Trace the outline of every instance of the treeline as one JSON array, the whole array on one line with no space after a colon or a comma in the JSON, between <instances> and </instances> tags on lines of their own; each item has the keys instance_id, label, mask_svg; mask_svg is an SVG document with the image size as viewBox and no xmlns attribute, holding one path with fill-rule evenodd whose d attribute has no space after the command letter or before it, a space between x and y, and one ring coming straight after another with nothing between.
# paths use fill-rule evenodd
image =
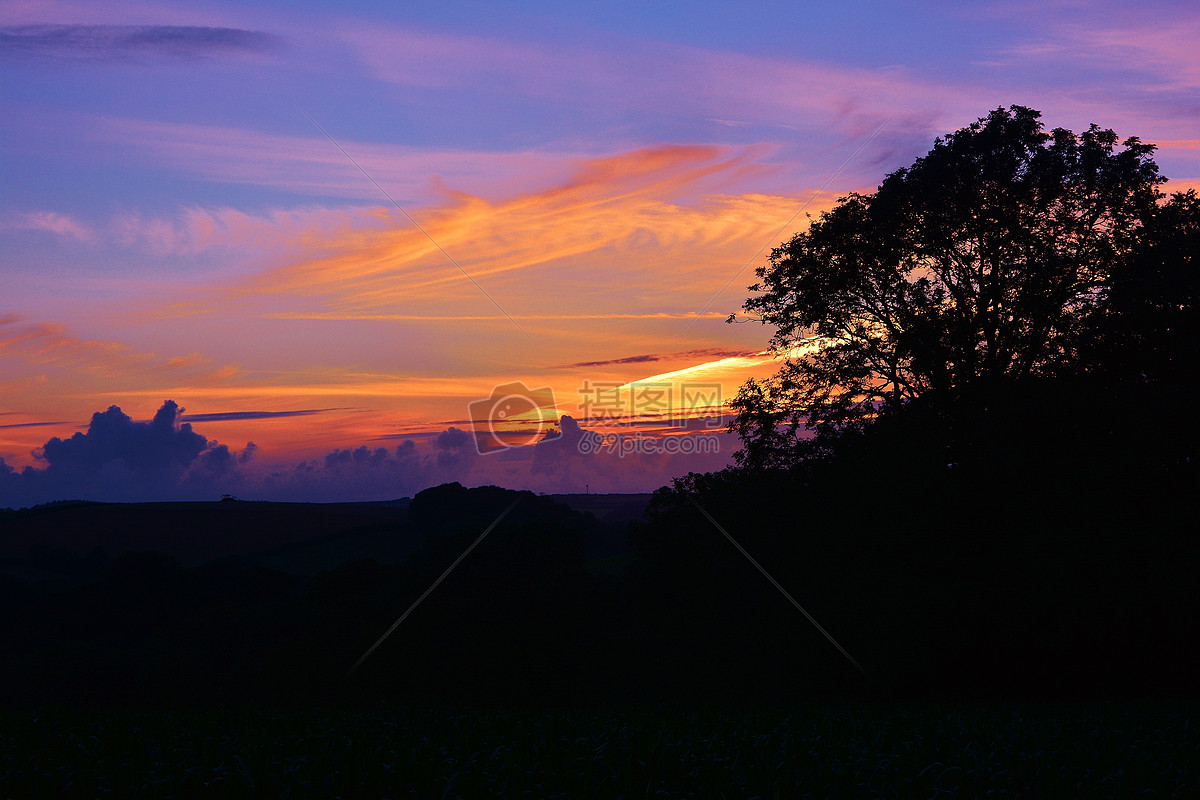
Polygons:
<instances>
[{"instance_id":1,"label":"treeline","mask_svg":"<svg viewBox=\"0 0 1200 800\"><path fill-rule=\"evenodd\" d=\"M466 489L454 484L424 491L409 504L408 522L393 528L398 547L371 535L387 559L361 558L307 579L245 559L225 559L187 570L173 558L154 552L126 553L110 560L100 553L43 553L35 581L10 574L0 581L0 686L7 704L208 706L214 704L278 704L288 706L401 697L409 700L521 702L572 698L599 675L598 667L617 646L618 633L629 626L611 565L587 571L584 542L610 535L595 520L544 497L492 488ZM510 512L383 645L350 676L349 669L389 627L516 500ZM169 516L157 505L152 522L169 523ZM60 579L43 579L52 568ZM398 561L396 551L412 550Z\"/></svg>"},{"instance_id":2,"label":"treeline","mask_svg":"<svg viewBox=\"0 0 1200 800\"><path fill-rule=\"evenodd\" d=\"M799 477L796 473L694 475L658 495L648 521L630 527L631 558L590 562L584 542L603 533L601 522L545 498L493 488L438 487L414 497L404 535L422 541L399 565L359 559L309 579L230 559L187 570L168 557L151 553L126 554L63 586L5 579L2 596L0 682L7 705L162 706L166 707L351 705L384 699L417 704L560 705L677 701L768 703L827 696L1076 697L1195 694L1197 609L1193 580L1200 562L1181 477L1089 471L1063 481L1059 464L1025 470L962 468L951 481L928 482L921 454L907 441L876 441ZM690 496L755 557L866 671L864 676L736 550L686 496ZM351 667L514 500L511 511L356 670ZM906 469L887 466L903 456Z\"/></svg>"},{"instance_id":3,"label":"treeline","mask_svg":"<svg viewBox=\"0 0 1200 800\"><path fill-rule=\"evenodd\" d=\"M690 476L656 496L657 518L639 535L639 567L662 595L679 599L661 610L692 641L704 638L708 616L736 629L750 594L774 591L697 512L696 502L723 525L870 674L856 683L852 666L832 645L806 630L803 643L789 642L787 662L822 667L818 683L910 696L1063 698L1197 693L1200 670L1200 539L1196 534L1197 475L1193 464L1172 461L1177 442L1156 449L1135 441L1117 410L1099 399L1093 414L1067 410L1058 397L1007 408L1008 426L977 445L975 457L947 463L943 427L919 413L893 415L886 423L847 433L825 453L789 470L741 470ZM784 602L775 602L775 622L762 624L758 658L777 657L767 630L786 612L801 616ZM727 605L711 590L717 586L742 591Z\"/></svg>"}]
</instances>

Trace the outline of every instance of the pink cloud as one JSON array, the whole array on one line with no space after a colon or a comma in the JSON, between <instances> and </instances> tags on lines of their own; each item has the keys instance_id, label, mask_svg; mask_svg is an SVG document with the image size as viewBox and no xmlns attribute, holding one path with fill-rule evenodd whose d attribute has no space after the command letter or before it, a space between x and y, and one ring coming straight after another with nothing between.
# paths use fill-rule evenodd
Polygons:
<instances>
[{"instance_id":1,"label":"pink cloud","mask_svg":"<svg viewBox=\"0 0 1200 800\"><path fill-rule=\"evenodd\" d=\"M1155 145L1161 149L1200 150L1200 139L1185 139L1183 140L1146 140L1150 143Z\"/></svg>"},{"instance_id":2,"label":"pink cloud","mask_svg":"<svg viewBox=\"0 0 1200 800\"><path fill-rule=\"evenodd\" d=\"M0 362L9 360L6 371L17 372L16 367L43 369L59 369L93 378L114 378L125 381L134 380L144 381L149 376L168 375L175 379L185 376L195 379L212 375L211 360L195 352L184 356L162 357L153 352L138 349L117 341L86 338L72 334L66 326L57 323L26 321L13 315L0 318Z\"/></svg>"},{"instance_id":3,"label":"pink cloud","mask_svg":"<svg viewBox=\"0 0 1200 800\"><path fill-rule=\"evenodd\" d=\"M147 216L137 212L126 212L112 219L105 228L108 237L120 245L141 250L157 256L195 255L211 249L225 249L228 255L250 252L260 256L269 252L274 259L284 259L326 238L334 238L358 230L383 227L388 224L388 211L373 207L275 209L260 213L252 213L232 208L209 208L190 207L173 216Z\"/></svg>"},{"instance_id":4,"label":"pink cloud","mask_svg":"<svg viewBox=\"0 0 1200 800\"><path fill-rule=\"evenodd\" d=\"M70 216L50 211L37 211L16 214L0 224L0 228L11 230L28 230L45 232L85 242L93 239L93 232L87 227Z\"/></svg>"},{"instance_id":5,"label":"pink cloud","mask_svg":"<svg viewBox=\"0 0 1200 800\"><path fill-rule=\"evenodd\" d=\"M1176 131L1194 130L1194 104L1179 105L1177 93L1200 89L1200 53L1194 44L1200 37L1200 15L1194 7L1170 9L1168 25L1160 15L1142 13L1145 9L1130 7L1084 15L1073 14L1068 20L1044 24L1037 39L1003 49L1000 66L1032 65L1036 68L1055 62L1069 66L1071 73L1082 68L1111 71L1087 85L1080 85L1068 94L1056 96L1054 105L1062 109L1082 106L1105 111L1106 118L1116 114L1131 124L1154 122L1161 126L1176 122L1184 125ZM1157 112L1150 116L1134 111L1152 104Z\"/></svg>"},{"instance_id":6,"label":"pink cloud","mask_svg":"<svg viewBox=\"0 0 1200 800\"><path fill-rule=\"evenodd\" d=\"M930 117L968 118L983 104L1001 102L998 94L983 87L954 86L918 77L904 68L867 69L742 54L657 41L611 39L586 47L562 47L490 38L436 33L418 29L374 26L346 28L340 34L379 79L411 88L458 88L488 81L504 84L507 91L556 101L698 116L727 125L761 124L790 126L833 123L845 133L868 130L892 112L903 109L924 127Z\"/></svg>"},{"instance_id":7,"label":"pink cloud","mask_svg":"<svg viewBox=\"0 0 1200 800\"><path fill-rule=\"evenodd\" d=\"M1187 89L1200 88L1200 50L1195 46L1200 37L1200 15L1177 14L1170 27L1137 23L1116 28L1082 29L1068 33L1068 48L1071 56L1092 60L1112 61L1126 67L1141 69L1154 74L1156 87L1160 89L1180 88Z\"/></svg>"}]
</instances>

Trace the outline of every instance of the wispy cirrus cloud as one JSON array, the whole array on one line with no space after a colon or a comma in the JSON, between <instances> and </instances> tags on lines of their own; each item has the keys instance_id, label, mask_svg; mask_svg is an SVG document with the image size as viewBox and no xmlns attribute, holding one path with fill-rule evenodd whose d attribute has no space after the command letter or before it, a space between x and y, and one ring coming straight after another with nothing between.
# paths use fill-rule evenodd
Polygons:
<instances>
[{"instance_id":1,"label":"wispy cirrus cloud","mask_svg":"<svg viewBox=\"0 0 1200 800\"><path fill-rule=\"evenodd\" d=\"M188 207L172 215L150 215L134 211L123 212L108 221L102 228L104 235L114 243L157 256L193 256L220 248L229 253L270 253L277 258L285 258L324 238L334 238L341 232L361 228L379 228L389 224L388 216L377 208L364 207L274 209L255 213L227 207L212 208Z\"/></svg>"},{"instance_id":2,"label":"wispy cirrus cloud","mask_svg":"<svg viewBox=\"0 0 1200 800\"><path fill-rule=\"evenodd\" d=\"M32 422L20 423L0 424L0 429L11 429L56 426L70 424L68 421L45 421L43 422Z\"/></svg>"},{"instance_id":3,"label":"wispy cirrus cloud","mask_svg":"<svg viewBox=\"0 0 1200 800\"><path fill-rule=\"evenodd\" d=\"M175 242L178 230L206 230L203 236L186 235L190 247L201 242L272 241L271 261L287 253L286 263L255 274L146 300L144 320L214 315L273 337L285 329L315 344L327 359L361 366L333 370L309 363L285 377L267 376L255 369L279 365L248 363L236 382L224 385L186 380L154 384L200 408L238 398L282 399L303 409L333 403L365 403L377 409L403 404L417 416L436 413L437 403L461 404L512 378L583 369L624 383L650 362L662 371L749 352L714 346L731 329L713 325L741 304L740 284L690 332L682 352L648 352L645 347L672 343L707 301L806 204L814 213L833 204L836 195L730 195L709 191L760 167L754 148L668 146L573 162L573 173L549 187L517 193L496 201L459 193L442 205L412 211L421 224L538 342L508 340L520 334L411 222L394 210L380 207L228 216L237 224L213 230L214 214L192 209L161 239ZM477 360L484 338L504 357ZM566 398L577 396L576 379L559 382ZM447 373L440 353L453 353L456 373ZM222 338L223 325L210 328L209 340ZM396 348L395 342L423 342L426 346ZM745 379L730 374L731 388ZM156 397L159 388L138 396Z\"/></svg>"},{"instance_id":4,"label":"wispy cirrus cloud","mask_svg":"<svg viewBox=\"0 0 1200 800\"><path fill-rule=\"evenodd\" d=\"M543 189L526 189L495 201L465 193L449 193L443 204L412 210L424 230L474 278L507 293L497 297L508 317L478 303L481 297L437 247L397 209L384 207L318 208L250 214L232 209L188 209L173 218L125 215L106 228L118 241L161 254L194 254L217 246L244 256L253 250L271 254L258 275L154 303L147 310L151 315L208 313L252 304L258 318L301 321L453 322L508 322L509 318L551 323L690 320L705 301L807 203L813 212L833 204L833 193L795 197L760 194L722 194L720 188L767 168L759 161L764 149L691 145L648 148L597 158L564 160L559 168L568 174ZM616 280L628 290L616 296L595 287ZM704 318L724 316L713 309Z\"/></svg>"},{"instance_id":5,"label":"wispy cirrus cloud","mask_svg":"<svg viewBox=\"0 0 1200 800\"><path fill-rule=\"evenodd\" d=\"M132 352L129 348L116 342L78 338L69 334L63 325L47 322L23 323L11 318L0 330L0 358L19 358L38 365L59 364L103 371L118 365L124 365L145 360L145 355Z\"/></svg>"},{"instance_id":6,"label":"wispy cirrus cloud","mask_svg":"<svg viewBox=\"0 0 1200 800\"><path fill-rule=\"evenodd\" d=\"M610 37L589 42L587 46L515 41L476 35L447 34L423 29L376 25L343 28L339 33L378 79L406 87L445 90L487 83L503 85L509 94L553 101L571 106L598 106L655 115L682 115L724 126L758 124L795 126L800 114L808 125L817 114L824 124L834 121L844 132L869 128L900 107L914 115L910 121L922 127L947 110L965 107L964 87L945 84L897 67L875 69L834 65L809 60L777 58L664 42ZM971 106L991 94L982 87L973 87ZM892 133L906 125L902 120Z\"/></svg>"},{"instance_id":7,"label":"wispy cirrus cloud","mask_svg":"<svg viewBox=\"0 0 1200 800\"><path fill-rule=\"evenodd\" d=\"M684 312L604 313L555 314L551 313L517 314L507 315L495 314L385 314L350 312L299 312L273 312L261 315L267 319L290 320L345 321L424 322L503 322L508 320L561 322L627 320L681 320L686 321L696 318L697 314ZM699 316L706 319L722 319L727 316L719 312L705 312Z\"/></svg>"},{"instance_id":8,"label":"wispy cirrus cloud","mask_svg":"<svg viewBox=\"0 0 1200 800\"><path fill-rule=\"evenodd\" d=\"M586 361L563 365L554 368L559 369L572 369L647 363L668 360L677 361L683 359L745 357L757 355L759 353L745 350L735 350L723 348L704 348L677 353L665 354L647 354L597 361Z\"/></svg>"},{"instance_id":9,"label":"wispy cirrus cloud","mask_svg":"<svg viewBox=\"0 0 1200 800\"><path fill-rule=\"evenodd\" d=\"M564 318L695 312L694 293L709 292L769 240L802 204L794 197L706 194L704 188L758 168L752 151L700 146L662 146L579 163L572 177L545 190L524 193L496 202L459 194L448 204L417 213L423 229L475 279L512 292L496 297L509 315L540 317L560 302L573 312ZM228 298L276 296L317 299L318 307L291 311L317 318L328 311L339 317L428 314L432 302L443 316L479 314L477 291L463 292L464 278L426 236L395 212L390 227L349 230L339 237L313 242L313 248L329 253L282 267L231 291ZM595 286L618 279L627 292L617 296L595 292ZM267 313L290 313L280 309L263 309ZM818 207L833 199L821 198Z\"/></svg>"},{"instance_id":10,"label":"wispy cirrus cloud","mask_svg":"<svg viewBox=\"0 0 1200 800\"><path fill-rule=\"evenodd\" d=\"M1200 150L1200 139L1185 139L1181 140L1146 140L1150 143L1161 149Z\"/></svg>"},{"instance_id":11,"label":"wispy cirrus cloud","mask_svg":"<svg viewBox=\"0 0 1200 800\"><path fill-rule=\"evenodd\" d=\"M62 324L44 321L26 321L13 314L0 318L0 361L8 360L37 368L60 368L79 373L105 377L128 378L136 374L142 378L157 374L219 375L228 373L228 368L214 369L209 359L198 354L166 357L112 340L91 339L74 335Z\"/></svg>"},{"instance_id":12,"label":"wispy cirrus cloud","mask_svg":"<svg viewBox=\"0 0 1200 800\"><path fill-rule=\"evenodd\" d=\"M141 119L88 116L67 120L91 140L118 146L128 159L214 182L268 187L313 196L380 200L379 192L336 147L314 129L311 135L291 135L220 126ZM471 187L472 191L504 194L562 176L563 162L589 154L549 150L509 152L413 146L397 143L342 141L343 146L381 186L402 203L453 194L447 187ZM49 118L41 123L48 130L62 121Z\"/></svg>"},{"instance_id":13,"label":"wispy cirrus cloud","mask_svg":"<svg viewBox=\"0 0 1200 800\"><path fill-rule=\"evenodd\" d=\"M219 412L196 414L185 414L180 418L188 422L223 422L302 417L343 410L339 408L323 408L321 409L306 409L287 411L269 411L261 410L249 411Z\"/></svg>"},{"instance_id":14,"label":"wispy cirrus cloud","mask_svg":"<svg viewBox=\"0 0 1200 800\"><path fill-rule=\"evenodd\" d=\"M92 240L94 235L90 227L80 222L71 216L51 211L32 211L10 214L0 224L0 230L24 230L44 232L84 242Z\"/></svg>"},{"instance_id":15,"label":"wispy cirrus cloud","mask_svg":"<svg viewBox=\"0 0 1200 800\"><path fill-rule=\"evenodd\" d=\"M44 25L12 25L0 27L0 60L127 63L154 60L190 60L262 53L277 47L283 42L282 38L260 31L220 27L157 25L48 24Z\"/></svg>"},{"instance_id":16,"label":"wispy cirrus cloud","mask_svg":"<svg viewBox=\"0 0 1200 800\"><path fill-rule=\"evenodd\" d=\"M1097 16L1072 15L1041 27L1035 38L999 49L1000 66L1062 64L1069 75L1084 66L1092 76L1098 68L1106 71L1095 83L1079 89L1081 97L1098 94L1110 100L1120 96L1125 103L1137 98L1135 92L1151 93L1142 99L1147 102L1168 98L1178 102L1177 93L1200 89L1200 52L1193 46L1200 34L1200 15L1194 6L1186 5L1173 9L1170 26L1131 7ZM1174 108L1183 118L1194 119L1195 102Z\"/></svg>"},{"instance_id":17,"label":"wispy cirrus cloud","mask_svg":"<svg viewBox=\"0 0 1200 800\"><path fill-rule=\"evenodd\" d=\"M1200 53L1194 45L1200 35L1200 14L1193 13L1181 13L1169 29L1156 25L1137 23L1116 28L1082 29L1067 32L1065 43L1069 56L1090 60L1107 60L1129 67L1143 70L1153 75L1154 84L1161 89L1200 89Z\"/></svg>"}]
</instances>

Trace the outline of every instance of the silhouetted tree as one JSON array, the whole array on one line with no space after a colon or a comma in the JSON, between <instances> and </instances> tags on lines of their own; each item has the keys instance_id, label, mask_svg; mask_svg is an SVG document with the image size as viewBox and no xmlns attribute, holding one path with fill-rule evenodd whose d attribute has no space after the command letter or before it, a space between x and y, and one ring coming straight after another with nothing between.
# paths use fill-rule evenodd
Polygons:
<instances>
[{"instance_id":1,"label":"silhouetted tree","mask_svg":"<svg viewBox=\"0 0 1200 800\"><path fill-rule=\"evenodd\" d=\"M910 166L888 175L874 194L852 194L773 252L744 308L776 328L770 347L787 358L776 376L744 384L733 404L737 414L731 427L744 440L738 463L751 467L791 466L814 445L804 443L806 428L821 433L845 432L900 410L924 409L927 418L945 419L965 413L984 413L1024 387L1079 371L1081 343L1096 339L1084 331L1106 317L1113 275L1136 276L1139 257L1145 263L1146 232L1160 212L1162 178L1151 156L1154 146L1093 126L1080 135L1061 128L1045 133L1036 110L1016 106L998 109L969 126L936 141L933 150ZM1191 206L1180 200L1176 211L1184 215Z\"/></svg>"},{"instance_id":2,"label":"silhouetted tree","mask_svg":"<svg viewBox=\"0 0 1200 800\"><path fill-rule=\"evenodd\" d=\"M1106 319L1094 325L1093 351L1088 354L1088 368L1111 375L1111 379L1183 387L1199 365L1196 345L1200 332L1200 196L1191 190L1173 195L1140 232L1130 260L1111 277Z\"/></svg>"}]
</instances>

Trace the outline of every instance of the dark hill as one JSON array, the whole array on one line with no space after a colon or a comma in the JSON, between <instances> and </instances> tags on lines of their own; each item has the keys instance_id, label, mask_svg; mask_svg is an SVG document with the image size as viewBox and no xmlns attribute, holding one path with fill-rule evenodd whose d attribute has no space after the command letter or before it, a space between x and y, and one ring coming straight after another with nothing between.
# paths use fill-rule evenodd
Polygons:
<instances>
[{"instance_id":1,"label":"dark hill","mask_svg":"<svg viewBox=\"0 0 1200 800\"><path fill-rule=\"evenodd\" d=\"M154 503L60 503L16 511L0 511L0 572L26 580L57 580L59 576L89 577L106 562L127 552L159 552L190 568L223 558L249 558L269 568L308 577L350 561L368 558L395 565L420 543L407 525L409 500L383 502L350 503L198 502ZM642 517L650 496L638 494L578 494L547 497L576 511L592 514L603 525L593 530L586 543L588 558L611 559L627 555L624 524ZM489 520L480 520L475 527L484 528Z\"/></svg>"},{"instance_id":2,"label":"dark hill","mask_svg":"<svg viewBox=\"0 0 1200 800\"><path fill-rule=\"evenodd\" d=\"M0 556L5 562L71 552L80 557L99 551L110 558L129 551L156 551L175 558L185 566L196 566L218 558L249 555L321 537L377 526L398 526L408 517L405 503L348 503L326 504L243 502L190 502L184 503L82 504L42 507L0 515Z\"/></svg>"}]
</instances>

